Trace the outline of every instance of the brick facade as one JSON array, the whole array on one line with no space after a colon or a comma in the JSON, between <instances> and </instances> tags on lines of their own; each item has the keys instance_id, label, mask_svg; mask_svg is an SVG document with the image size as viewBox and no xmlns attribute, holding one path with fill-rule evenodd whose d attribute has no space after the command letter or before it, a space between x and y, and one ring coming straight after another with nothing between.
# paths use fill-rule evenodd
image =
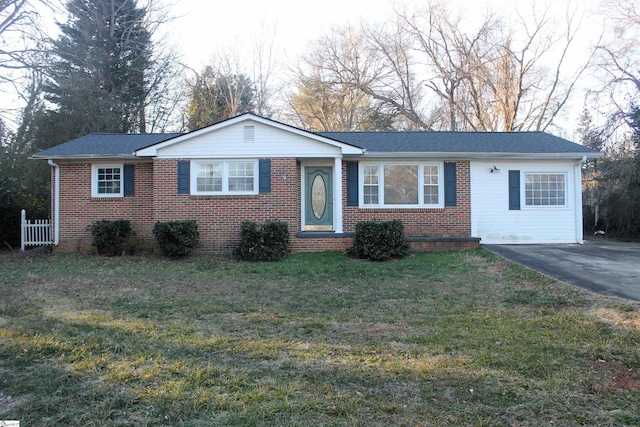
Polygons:
<instances>
[{"instance_id":1,"label":"brick facade","mask_svg":"<svg viewBox=\"0 0 640 427\"><path fill-rule=\"evenodd\" d=\"M154 218L159 221L167 221L187 219L196 219L203 250L221 253L229 253L238 246L240 225L245 220L260 222L268 220L278 220L286 222L289 226L290 233L294 234L300 230L300 179L300 164L293 158L287 159L273 159L271 164L272 192L255 195L243 196L197 196L177 193L177 160L155 160L153 205L154 209Z\"/></svg>"},{"instance_id":2,"label":"brick facade","mask_svg":"<svg viewBox=\"0 0 640 427\"><path fill-rule=\"evenodd\" d=\"M401 220L405 228L405 235L410 236L462 236L466 237L471 235L470 181L470 161L456 161L457 194L457 206L449 206L437 209L363 209L353 206L343 206L343 223L344 231L354 231L356 223L360 221L375 220L385 221L397 219ZM346 183L343 183L343 191L346 195ZM346 170L343 164L343 173L346 177Z\"/></svg>"},{"instance_id":3,"label":"brick facade","mask_svg":"<svg viewBox=\"0 0 640 427\"><path fill-rule=\"evenodd\" d=\"M352 244L352 238L347 236L317 238L297 237L301 224L301 165L295 158L276 158L271 161L271 192L247 196L196 196L177 193L177 159L158 159L151 162L135 163L135 195L126 197L94 198L91 194L91 163L60 163L60 244L55 250L66 252L90 249L91 235L85 228L93 221L103 219L123 219L131 221L138 245L146 247L153 247L152 227L155 222L189 219L197 220L202 243L201 250L218 253L229 253L238 246L240 224L246 220L261 222L268 220L279 220L288 223L290 232L290 248L292 252L302 252L332 250L344 250ZM346 196L343 200L343 227L345 233L353 232L358 221L399 219L404 223L407 236L452 236L469 237L471 232L470 201L470 161L457 161L457 206L440 209L363 209L346 205ZM346 194L346 178L343 182L343 194ZM343 176L346 176L345 165L343 161Z\"/></svg>"},{"instance_id":4,"label":"brick facade","mask_svg":"<svg viewBox=\"0 0 640 427\"><path fill-rule=\"evenodd\" d=\"M153 163L135 163L135 196L129 197L119 197L93 198L91 192L92 165L88 163L76 164L69 164L60 162L60 222L59 226L60 244L56 250L66 252L90 250L91 246L91 233L85 228L94 221L104 219L111 220L122 219L131 221L136 240L142 245L147 246L154 244L151 232L154 223L153 214Z\"/></svg>"}]
</instances>

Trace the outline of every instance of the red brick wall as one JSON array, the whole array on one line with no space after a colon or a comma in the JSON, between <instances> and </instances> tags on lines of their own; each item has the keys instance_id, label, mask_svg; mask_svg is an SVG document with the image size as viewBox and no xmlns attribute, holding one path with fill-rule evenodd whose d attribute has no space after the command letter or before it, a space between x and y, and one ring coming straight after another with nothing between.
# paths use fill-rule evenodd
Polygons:
<instances>
[{"instance_id":1,"label":"red brick wall","mask_svg":"<svg viewBox=\"0 0 640 427\"><path fill-rule=\"evenodd\" d=\"M130 220L137 240L142 244L148 246L152 244L151 229L154 224L152 206L152 185L153 167L152 163L135 163L135 195L129 197L95 198L91 195L92 166L88 163L78 164L70 164L60 163L60 244L57 250L68 252L80 250L87 250L91 248L91 234L85 228L94 221L103 219L112 220L121 219Z\"/></svg>"},{"instance_id":2,"label":"red brick wall","mask_svg":"<svg viewBox=\"0 0 640 427\"><path fill-rule=\"evenodd\" d=\"M224 253L230 252L238 246L240 226L244 220L260 222L268 220L279 220L288 223L293 242L296 231L300 231L300 165L294 158L272 159L271 165L272 181L272 192L246 196L197 196L177 194L177 160L155 160L153 205L154 209L154 218L160 221L192 219L197 221L203 250Z\"/></svg>"},{"instance_id":3,"label":"red brick wall","mask_svg":"<svg viewBox=\"0 0 640 427\"><path fill-rule=\"evenodd\" d=\"M434 209L362 209L352 206L346 206L346 201L343 207L343 226L345 232L355 230L355 224L360 221L375 220L385 221L398 219L403 222L405 229L405 234L409 236L448 236L461 236L468 237L471 233L470 188L470 161L456 161L457 195L457 206ZM343 193L346 194L346 178L343 183ZM346 164L343 163L343 176L346 176Z\"/></svg>"},{"instance_id":4,"label":"red brick wall","mask_svg":"<svg viewBox=\"0 0 640 427\"><path fill-rule=\"evenodd\" d=\"M295 253L310 252L335 251L344 251L353 244L353 237L333 237L311 238L298 238L296 237L290 241L290 250Z\"/></svg>"},{"instance_id":5,"label":"red brick wall","mask_svg":"<svg viewBox=\"0 0 640 427\"><path fill-rule=\"evenodd\" d=\"M152 246L154 242L151 230L155 221L196 220L202 241L202 250L220 253L229 253L238 246L240 224L246 220L261 222L268 220L279 220L288 223L290 234L290 247L292 252L343 250L351 245L352 239L348 237L332 238L297 238L296 233L300 231L301 197L301 167L295 158L272 159L272 192L248 196L197 196L177 194L177 160L160 159L150 163L137 163L135 170L135 195L131 197L101 198L91 198L91 165L87 163L79 164L61 164L60 243L58 250L65 251L87 250L90 246L91 236L85 227L96 219L126 219L131 221L137 240L144 246ZM346 206L346 196L343 198L344 232L353 232L357 221L399 219L404 222L406 234L416 236L470 236L470 190L468 161L457 161L457 206L440 209L360 209L356 207ZM346 164L343 164L343 176L346 176ZM343 184L343 190L346 195L346 178Z\"/></svg>"}]
</instances>

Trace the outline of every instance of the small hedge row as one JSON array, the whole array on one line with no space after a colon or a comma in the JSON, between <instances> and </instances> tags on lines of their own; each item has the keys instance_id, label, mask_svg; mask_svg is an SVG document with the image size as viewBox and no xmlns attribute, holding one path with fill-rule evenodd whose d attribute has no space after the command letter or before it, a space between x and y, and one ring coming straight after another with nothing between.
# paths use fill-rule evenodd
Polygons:
<instances>
[{"instance_id":1,"label":"small hedge row","mask_svg":"<svg viewBox=\"0 0 640 427\"><path fill-rule=\"evenodd\" d=\"M185 221L157 222L153 229L153 234L163 254L170 257L177 257L189 255L193 249L199 245L199 234L195 220L187 220ZM124 244L129 237L133 235L130 220L101 220L92 222L87 228L92 233L92 245L96 247L99 255L116 256L125 253Z\"/></svg>"},{"instance_id":2,"label":"small hedge row","mask_svg":"<svg viewBox=\"0 0 640 427\"><path fill-rule=\"evenodd\" d=\"M368 259L374 261L383 261L395 258L400 258L406 255L408 250L408 245L405 239L404 226L400 220L394 220L385 222L371 221L363 221L356 224L353 246L347 249L347 254L352 257L362 259Z\"/></svg>"},{"instance_id":3,"label":"small hedge row","mask_svg":"<svg viewBox=\"0 0 640 427\"><path fill-rule=\"evenodd\" d=\"M287 253L289 241L289 232L287 223L276 221L268 221L260 225L258 223L250 221L245 221L241 224L240 233L240 245L235 254L244 261L279 261L285 258Z\"/></svg>"},{"instance_id":4,"label":"small hedge row","mask_svg":"<svg viewBox=\"0 0 640 427\"><path fill-rule=\"evenodd\" d=\"M373 221L363 221L356 224L353 246L347 249L347 254L351 257L381 261L405 256L408 250L402 222L397 220L383 222ZM288 250L289 238L288 224L280 221L268 221L262 224L245 220L240 227L240 245L235 254L244 261L278 261L285 258ZM158 222L154 225L153 234L163 254L170 257L179 257L189 255L200 243L196 220L183 220L185 221ZM129 220L99 220L87 227L92 233L92 244L97 247L98 253L111 256L119 255L124 252L123 243L133 234Z\"/></svg>"}]
</instances>

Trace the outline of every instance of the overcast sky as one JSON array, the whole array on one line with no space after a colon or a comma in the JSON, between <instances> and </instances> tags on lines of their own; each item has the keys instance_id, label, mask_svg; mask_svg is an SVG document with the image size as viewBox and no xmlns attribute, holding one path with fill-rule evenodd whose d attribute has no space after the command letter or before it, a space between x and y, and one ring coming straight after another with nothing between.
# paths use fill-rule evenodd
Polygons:
<instances>
[{"instance_id":1,"label":"overcast sky","mask_svg":"<svg viewBox=\"0 0 640 427\"><path fill-rule=\"evenodd\" d=\"M395 6L406 6L412 9L418 5L426 5L426 0L325 0L321 2L306 2L298 0L161 0L173 4L169 12L175 19L160 29L182 55L182 60L197 72L210 62L215 52L224 49L237 48L244 52L250 52L265 35L274 34L274 48L282 65L286 67L293 64L309 44L330 30L332 26L350 24L358 26L362 21L377 22L393 19ZM557 0L546 0L550 5L552 13L561 23L569 5L577 4L585 14L581 36L575 53L580 60L584 58L584 53L590 42L588 37L598 36L602 20L594 19L594 11L600 0ZM467 19L482 18L488 6L507 17L513 16L516 4L526 15L528 0L447 0L447 4L453 8L460 8ZM0 88L0 107L15 106L17 97L5 88ZM574 104L581 106L582 93L574 93ZM55 30L52 18L46 20L50 30ZM569 123L576 118L573 112L565 118ZM545 0L530 0L541 6ZM56 19L65 19L62 14L57 14ZM246 65L250 65L250 58L245 58Z\"/></svg>"},{"instance_id":2,"label":"overcast sky","mask_svg":"<svg viewBox=\"0 0 640 427\"><path fill-rule=\"evenodd\" d=\"M260 39L270 34L275 34L275 47L279 60L286 67L292 65L309 44L330 30L332 26L349 24L358 25L363 21L378 22L393 19L395 7L406 6L410 9L426 4L426 0L325 0L321 2L304 2L297 0L229 0L222 2L199 0L176 0L171 14L177 18L168 27L169 37L182 53L184 61L197 72L210 63L215 51L231 48L249 53ZM581 31L573 52L575 61L584 61L588 47L599 33L602 19L594 19L594 12L600 0L532 0L540 8L549 5L552 18L558 20L560 32L568 10L572 10L577 6L584 18ZM532 19L528 0L449 0L445 3L453 10L461 10L465 18L471 20L483 18L488 8L515 20L516 6L525 19ZM573 95L573 102L565 112L565 116L557 118L556 123L566 130L558 129L553 131L571 138L577 115L581 111L584 89L578 88ZM248 57L245 64L250 66Z\"/></svg>"},{"instance_id":3,"label":"overcast sky","mask_svg":"<svg viewBox=\"0 0 640 427\"><path fill-rule=\"evenodd\" d=\"M304 51L305 46L330 29L333 25L358 24L362 21L382 21L392 18L394 5L406 5L411 8L425 4L426 0L324 0L320 2L305 2L298 0L228 0L224 1L194 0L176 0L171 15L178 17L170 25L170 35L183 53L185 61L196 68L207 63L216 49L238 44L248 49L255 45L255 40L275 30L277 48L288 58L294 58ZM449 0L445 3L454 8L459 7L468 19L483 17L488 6L507 16L514 15L516 3L522 12L527 13L527 0ZM577 4L591 16L590 9L594 9L599 0L547 0L553 15L561 21L569 5ZM596 34L593 21L584 26L584 37ZM544 0L535 1L542 7Z\"/></svg>"}]
</instances>

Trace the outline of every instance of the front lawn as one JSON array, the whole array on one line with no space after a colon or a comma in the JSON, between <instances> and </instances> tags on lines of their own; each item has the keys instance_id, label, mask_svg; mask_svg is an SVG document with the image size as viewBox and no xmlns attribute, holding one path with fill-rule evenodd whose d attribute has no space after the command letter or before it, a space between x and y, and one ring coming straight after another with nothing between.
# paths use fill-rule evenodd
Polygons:
<instances>
[{"instance_id":1,"label":"front lawn","mask_svg":"<svg viewBox=\"0 0 640 427\"><path fill-rule=\"evenodd\" d=\"M279 263L245 263L201 254L178 262L155 257L101 257L69 255L20 260L8 253L0 255L0 420L19 419L23 426L274 426L505 425L509 426L570 425L616 426L640 424L640 305L623 300L600 297L544 277L481 251L414 254L402 260L383 263L350 260L340 253L294 255Z\"/></svg>"}]
</instances>

